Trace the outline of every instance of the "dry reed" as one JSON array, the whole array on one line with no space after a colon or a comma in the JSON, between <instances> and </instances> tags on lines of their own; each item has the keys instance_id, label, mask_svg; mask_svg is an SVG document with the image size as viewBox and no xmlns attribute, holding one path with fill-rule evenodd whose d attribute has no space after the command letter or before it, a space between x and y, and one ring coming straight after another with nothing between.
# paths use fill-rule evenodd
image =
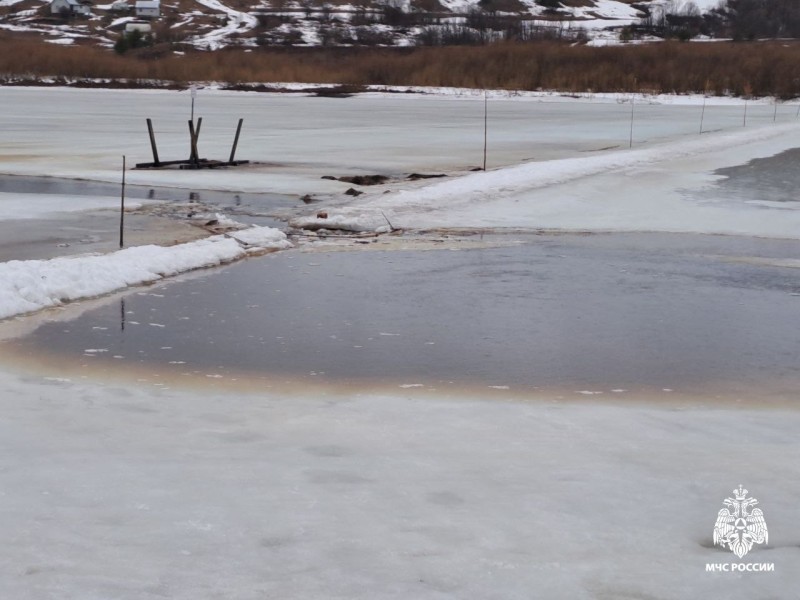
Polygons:
<instances>
[{"instance_id":1,"label":"dry reed","mask_svg":"<svg viewBox=\"0 0 800 600\"><path fill-rule=\"evenodd\" d=\"M411 48L267 48L248 52L235 48L213 52L188 51L178 56L168 44L119 56L108 50L89 46L62 47L43 43L36 38L0 37L0 79L7 82L32 81L42 77L77 79L97 78L135 81L158 80L182 85L194 81L217 81L229 84L283 82L442 86L531 90L542 89L570 92L645 92L773 95L786 99L800 96L800 42L771 42L665 43L601 48L570 45L556 42L506 43L475 47Z\"/></svg>"}]
</instances>

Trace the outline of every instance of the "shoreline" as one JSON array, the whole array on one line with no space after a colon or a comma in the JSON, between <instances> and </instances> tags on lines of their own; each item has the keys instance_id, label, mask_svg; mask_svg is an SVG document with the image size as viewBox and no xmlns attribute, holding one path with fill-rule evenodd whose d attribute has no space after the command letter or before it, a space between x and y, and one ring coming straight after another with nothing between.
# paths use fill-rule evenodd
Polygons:
<instances>
[{"instance_id":1,"label":"shoreline","mask_svg":"<svg viewBox=\"0 0 800 600\"><path fill-rule=\"evenodd\" d=\"M483 383L461 384L410 383L406 380L387 381L377 378L346 382L321 378L317 383L283 374L264 374L229 372L223 377L213 373L168 371L148 365L139 367L121 365L117 368L107 364L89 365L77 359L44 356L20 357L13 348L0 348L0 377L18 379L34 386L56 382L114 387L119 386L145 394L159 394L169 391L180 394L196 394L231 398L268 396L290 402L293 398L314 398L320 401L346 401L353 398L375 397L413 401L430 400L447 403L479 402L526 405L530 406L601 407L624 410L650 409L668 411L754 411L795 413L800 410L799 381L792 387L769 388L770 381L761 382L706 384L703 388L683 389L636 388L630 389L610 389L595 385L585 390L579 385L526 389Z\"/></svg>"}]
</instances>

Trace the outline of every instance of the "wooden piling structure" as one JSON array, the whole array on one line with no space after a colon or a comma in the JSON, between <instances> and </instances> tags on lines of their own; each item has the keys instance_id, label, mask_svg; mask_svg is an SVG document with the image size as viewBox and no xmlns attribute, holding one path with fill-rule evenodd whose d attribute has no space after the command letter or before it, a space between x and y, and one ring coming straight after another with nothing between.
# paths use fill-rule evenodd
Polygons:
<instances>
[{"instance_id":1,"label":"wooden piling structure","mask_svg":"<svg viewBox=\"0 0 800 600\"><path fill-rule=\"evenodd\" d=\"M177 166L181 169L193 169L227 167L248 164L249 160L234 160L243 123L243 118L239 119L229 161L211 160L199 157L198 143L202 122L202 117L197 119L196 128L194 120L189 120L188 125L190 137L190 155L188 159L163 161L159 159L151 118L146 118L154 162L140 163L135 164L137 169L170 167Z\"/></svg>"},{"instance_id":2,"label":"wooden piling structure","mask_svg":"<svg viewBox=\"0 0 800 600\"><path fill-rule=\"evenodd\" d=\"M237 128L229 159L229 163L233 164L242 126L243 122L243 118L240 118L238 122Z\"/></svg>"},{"instance_id":3,"label":"wooden piling structure","mask_svg":"<svg viewBox=\"0 0 800 600\"><path fill-rule=\"evenodd\" d=\"M200 117L197 122L197 127L195 128L192 120L188 121L190 136L190 143L191 147L190 152L190 162L196 166L198 165L200 161L197 147L202 121L202 117Z\"/></svg>"},{"instance_id":4,"label":"wooden piling structure","mask_svg":"<svg viewBox=\"0 0 800 600\"><path fill-rule=\"evenodd\" d=\"M124 246L124 224L125 202L125 187L126 183L125 179L126 171L126 156L123 154L122 169L121 194L120 214L119 235L119 246L121 250Z\"/></svg>"},{"instance_id":5,"label":"wooden piling structure","mask_svg":"<svg viewBox=\"0 0 800 600\"><path fill-rule=\"evenodd\" d=\"M151 119L147 118L146 120L148 129L151 146L153 157L153 166L159 166L161 164L159 160L156 142Z\"/></svg>"}]
</instances>

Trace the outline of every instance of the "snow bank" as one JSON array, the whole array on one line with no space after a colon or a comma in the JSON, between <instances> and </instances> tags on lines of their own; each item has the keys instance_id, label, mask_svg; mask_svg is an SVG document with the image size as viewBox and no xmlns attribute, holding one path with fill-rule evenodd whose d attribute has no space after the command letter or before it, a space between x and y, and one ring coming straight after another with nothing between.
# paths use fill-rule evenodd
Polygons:
<instances>
[{"instance_id":1,"label":"snow bank","mask_svg":"<svg viewBox=\"0 0 800 600\"><path fill-rule=\"evenodd\" d=\"M280 230L267 227L257 227L230 234L214 236L203 240L167 247L152 245L133 247L109 254L58 258L47 260L13 261L0 264L0 319L59 305L65 302L96 296L116 291L132 285L154 282L165 277L200 268L214 266L237 260L249 254L271 249L288 248L291 244Z\"/></svg>"},{"instance_id":2,"label":"snow bank","mask_svg":"<svg viewBox=\"0 0 800 600\"><path fill-rule=\"evenodd\" d=\"M384 233L392 230L387 216L381 211L365 211L343 208L337 210L336 214L328 214L325 210L326 216L319 216L319 214L296 217L289 221L290 226L297 228L311 230L335 230L359 233L368 232Z\"/></svg>"}]
</instances>

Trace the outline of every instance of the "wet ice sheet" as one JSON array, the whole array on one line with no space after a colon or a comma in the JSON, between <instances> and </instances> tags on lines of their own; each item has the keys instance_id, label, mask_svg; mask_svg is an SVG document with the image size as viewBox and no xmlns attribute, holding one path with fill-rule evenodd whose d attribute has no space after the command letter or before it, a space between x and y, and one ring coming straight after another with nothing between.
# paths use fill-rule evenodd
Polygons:
<instances>
[{"instance_id":1,"label":"wet ice sheet","mask_svg":"<svg viewBox=\"0 0 800 600\"><path fill-rule=\"evenodd\" d=\"M0 176L0 220L48 218L54 214L94 210L118 210L122 191L120 183L43 177ZM254 219L266 219L302 204L297 197L268 193L252 193L198 189L191 186L191 180L187 180L181 188L150 186L125 185L126 208L185 217L190 214L210 210L217 210ZM261 222L255 224L270 225L276 222L273 217L271 223Z\"/></svg>"},{"instance_id":2,"label":"wet ice sheet","mask_svg":"<svg viewBox=\"0 0 800 600\"><path fill-rule=\"evenodd\" d=\"M50 216L46 218L15 220L0 220L0 261L42 259L48 259L52 257L96 252L103 253L113 252L119 248L119 215L113 211L94 211ZM190 241L207 235L206 231L197 227L171 219L144 215L128 214L125 219L125 240L127 245L158 244L167 245Z\"/></svg>"},{"instance_id":3,"label":"wet ice sheet","mask_svg":"<svg viewBox=\"0 0 800 600\"><path fill-rule=\"evenodd\" d=\"M77 253L114 251L119 247L119 213L121 184L45 177L0 176L0 261L38 259ZM241 223L263 226L282 227L284 223L274 218L275 214L301 204L299 199L281 195L125 185L125 242L128 246L152 243L167 245L188 241L206 235L207 231L196 228L214 217L218 210Z\"/></svg>"},{"instance_id":4,"label":"wet ice sheet","mask_svg":"<svg viewBox=\"0 0 800 600\"><path fill-rule=\"evenodd\" d=\"M701 236L618 235L582 236L564 235L520 238L517 244L470 251L286 253L250 261L185 282L176 282L132 294L70 322L46 324L30 336L5 346L14 355L52 353L80 364L135 368L137 373L155 369L225 380L251 376L314 383L375 383L443 389L470 386L518 390L556 388L579 392L642 389L693 391L712 388L731 392L763 384L773 391L789 392L796 384L800 337L788 324L796 320L800 289L796 269L752 264L751 256L777 259L798 254L798 243Z\"/></svg>"},{"instance_id":5,"label":"wet ice sheet","mask_svg":"<svg viewBox=\"0 0 800 600\"><path fill-rule=\"evenodd\" d=\"M717 170L715 174L723 177L711 190L732 200L756 205L793 210L800 209L800 169L797 168L800 163L800 149L791 149L771 157L748 161L746 164Z\"/></svg>"},{"instance_id":6,"label":"wet ice sheet","mask_svg":"<svg viewBox=\"0 0 800 600\"><path fill-rule=\"evenodd\" d=\"M70 198L81 198L88 202L104 202L105 204L89 204L82 207L86 209L90 208L107 207L116 208L121 192L120 182L109 182L43 177L0 175L0 193L8 195L9 200L13 197L21 198L50 199L50 211L66 210L70 205ZM207 203L226 208L245 210L267 210L297 205L297 198L275 194L250 193L231 191L218 191L193 188L189 179L181 188L169 187L126 185L125 196L128 201L167 202L186 202ZM0 198L0 209L2 209L4 198Z\"/></svg>"}]
</instances>

